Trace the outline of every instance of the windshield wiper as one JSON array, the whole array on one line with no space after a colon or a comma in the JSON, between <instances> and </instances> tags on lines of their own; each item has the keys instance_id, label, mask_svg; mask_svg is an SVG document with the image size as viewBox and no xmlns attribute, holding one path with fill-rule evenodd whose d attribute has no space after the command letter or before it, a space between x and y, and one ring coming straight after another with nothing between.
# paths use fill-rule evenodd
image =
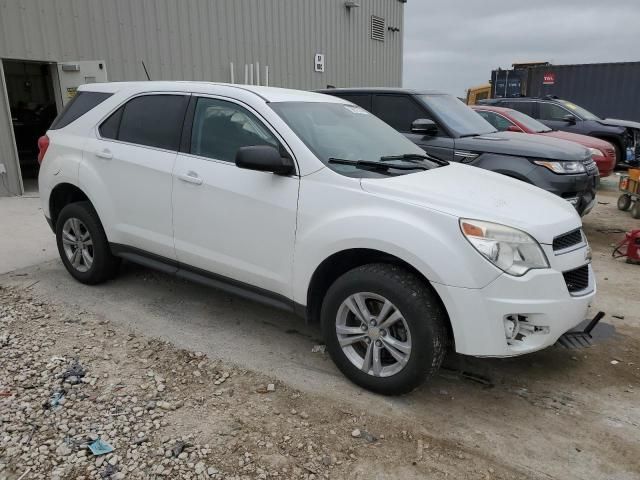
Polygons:
<instances>
[{"instance_id":1,"label":"windshield wiper","mask_svg":"<svg viewBox=\"0 0 640 480\"><path fill-rule=\"evenodd\" d=\"M379 169L382 170L387 170L391 168L399 170L416 170L414 169L430 170L427 166L418 164L406 165L394 165L387 163L373 161L361 160L352 160L337 158L329 158L327 162L334 164L352 165L358 167Z\"/></svg>"},{"instance_id":2,"label":"windshield wiper","mask_svg":"<svg viewBox=\"0 0 640 480\"><path fill-rule=\"evenodd\" d=\"M380 161L406 160L410 161L413 160L427 160L443 166L450 163L448 161L437 158L427 155L423 154L411 153L396 155L392 155L384 156L380 157Z\"/></svg>"}]
</instances>

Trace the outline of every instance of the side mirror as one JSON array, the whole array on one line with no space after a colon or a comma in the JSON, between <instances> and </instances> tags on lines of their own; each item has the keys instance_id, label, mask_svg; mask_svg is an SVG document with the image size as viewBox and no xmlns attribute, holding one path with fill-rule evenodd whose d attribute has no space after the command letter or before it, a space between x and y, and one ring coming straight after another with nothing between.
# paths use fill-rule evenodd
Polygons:
<instances>
[{"instance_id":1,"label":"side mirror","mask_svg":"<svg viewBox=\"0 0 640 480\"><path fill-rule=\"evenodd\" d=\"M437 127L436 123L429 119L417 119L412 123L411 130L412 133L427 135L436 135L438 131L438 127Z\"/></svg>"},{"instance_id":2,"label":"side mirror","mask_svg":"<svg viewBox=\"0 0 640 480\"><path fill-rule=\"evenodd\" d=\"M575 125L576 123L576 118L575 116L571 114L568 114L563 117L563 119L564 121L572 125Z\"/></svg>"},{"instance_id":3,"label":"side mirror","mask_svg":"<svg viewBox=\"0 0 640 480\"><path fill-rule=\"evenodd\" d=\"M520 133L524 132L517 126L515 125L511 125L507 127L506 131Z\"/></svg>"},{"instance_id":4,"label":"side mirror","mask_svg":"<svg viewBox=\"0 0 640 480\"><path fill-rule=\"evenodd\" d=\"M236 166L240 168L258 171L269 172L280 175L289 175L295 171L293 160L287 156L282 156L278 149L269 145L258 145L239 148L236 154L235 161Z\"/></svg>"}]
</instances>

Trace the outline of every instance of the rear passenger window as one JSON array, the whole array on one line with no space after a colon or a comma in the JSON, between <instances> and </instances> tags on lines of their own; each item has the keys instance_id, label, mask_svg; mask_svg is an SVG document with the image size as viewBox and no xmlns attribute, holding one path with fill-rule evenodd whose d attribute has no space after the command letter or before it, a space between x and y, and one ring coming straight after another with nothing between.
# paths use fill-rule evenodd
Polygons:
<instances>
[{"instance_id":1,"label":"rear passenger window","mask_svg":"<svg viewBox=\"0 0 640 480\"><path fill-rule=\"evenodd\" d=\"M269 145L279 148L279 142L263 124L252 114L244 108L234 103L210 98L199 98L195 109L191 139L190 153L201 156L234 163L237 150L242 147L260 145Z\"/></svg>"},{"instance_id":2,"label":"rear passenger window","mask_svg":"<svg viewBox=\"0 0 640 480\"><path fill-rule=\"evenodd\" d=\"M429 115L408 96L394 95L376 95L374 98L374 111L375 115L397 130L403 132L410 132L412 124L416 119L429 118Z\"/></svg>"},{"instance_id":3,"label":"rear passenger window","mask_svg":"<svg viewBox=\"0 0 640 480\"><path fill-rule=\"evenodd\" d=\"M67 105L61 113L55 119L49 129L53 130L63 128L71 123L101 103L112 95L111 93L80 91L75 96Z\"/></svg>"},{"instance_id":4,"label":"rear passenger window","mask_svg":"<svg viewBox=\"0 0 640 480\"><path fill-rule=\"evenodd\" d=\"M178 150L185 113L189 98L187 95L158 95L139 96L131 100L106 120L100 127L101 136L109 138L114 138L120 141L170 150Z\"/></svg>"},{"instance_id":5,"label":"rear passenger window","mask_svg":"<svg viewBox=\"0 0 640 480\"><path fill-rule=\"evenodd\" d=\"M105 121L100 125L99 129L100 135L104 138L113 139L117 139L121 120L124 107L121 107L115 112Z\"/></svg>"}]
</instances>

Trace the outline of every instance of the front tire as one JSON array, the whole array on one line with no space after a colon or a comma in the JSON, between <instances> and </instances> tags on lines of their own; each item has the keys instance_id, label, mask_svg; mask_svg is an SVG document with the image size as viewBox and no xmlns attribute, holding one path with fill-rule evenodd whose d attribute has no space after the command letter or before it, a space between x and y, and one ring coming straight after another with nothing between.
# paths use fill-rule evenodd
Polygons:
<instances>
[{"instance_id":1,"label":"front tire","mask_svg":"<svg viewBox=\"0 0 640 480\"><path fill-rule=\"evenodd\" d=\"M60 256L67 270L74 278L82 283L92 285L104 282L114 276L121 261L112 255L107 238L98 216L91 204L85 201L70 204L64 207L60 213L56 222L56 239Z\"/></svg>"},{"instance_id":2,"label":"front tire","mask_svg":"<svg viewBox=\"0 0 640 480\"><path fill-rule=\"evenodd\" d=\"M324 299L321 313L323 334L328 351L338 368L352 381L363 388L386 395L396 395L410 392L437 372L445 355L447 342L446 314L436 295L423 280L413 273L399 266L388 264L370 264L353 269L337 279L329 289Z\"/></svg>"}]
</instances>

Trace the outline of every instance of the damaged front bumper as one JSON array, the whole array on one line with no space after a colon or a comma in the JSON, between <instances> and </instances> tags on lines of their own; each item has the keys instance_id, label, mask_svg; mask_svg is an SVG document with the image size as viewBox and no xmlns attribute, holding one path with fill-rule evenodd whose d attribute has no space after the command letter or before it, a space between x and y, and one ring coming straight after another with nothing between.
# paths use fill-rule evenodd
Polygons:
<instances>
[{"instance_id":1,"label":"damaged front bumper","mask_svg":"<svg viewBox=\"0 0 640 480\"><path fill-rule=\"evenodd\" d=\"M506 357L520 355L543 349L556 343L561 336L585 320L589 306L596 292L595 278L590 264L586 264L584 248L568 253L559 263L558 268L532 270L522 277L515 277L504 274L482 289L461 288L437 284L433 284L446 307L453 330L456 352L467 355L487 357ZM588 270L588 284L584 289L570 293L567 281L563 273L573 269L577 266Z\"/></svg>"}]
</instances>

